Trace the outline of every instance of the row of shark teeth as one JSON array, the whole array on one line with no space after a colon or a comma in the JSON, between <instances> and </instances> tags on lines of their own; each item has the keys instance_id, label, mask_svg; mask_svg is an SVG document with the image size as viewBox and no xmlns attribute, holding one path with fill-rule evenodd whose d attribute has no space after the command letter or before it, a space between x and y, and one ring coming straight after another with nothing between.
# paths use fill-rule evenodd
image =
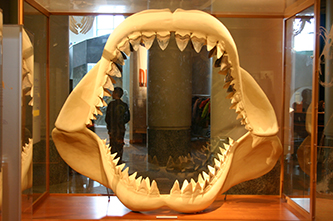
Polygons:
<instances>
[{"instance_id":1,"label":"row of shark teeth","mask_svg":"<svg viewBox=\"0 0 333 221\"><path fill-rule=\"evenodd\" d=\"M216 60L214 66L220 68L219 74L225 75L225 85L222 87L227 88L228 95L227 98L231 99L231 108L236 110L238 115L237 119L241 118L241 124L245 125L245 128L251 132L252 128L247 118L247 116L242 104L241 93L237 92L235 86L238 80L234 78L233 73L234 69L227 53L225 50L224 42L215 39L204 34L178 31L174 33L178 48L183 51L186 47L190 39L196 52L200 52L203 46L206 45L209 52L209 56L211 57L216 55ZM156 37L158 43L163 51L168 45L171 34L169 31L161 32L147 31L145 32L134 32L129 35L118 43L117 48L110 56L112 58L109 64L109 68L107 69L104 84L100 86L104 89L97 92L96 108L101 107L101 103L106 106L102 96L111 96L110 91L113 91L115 81L113 77L121 78L121 69L125 59L130 56L132 51L137 51L140 45L150 49ZM99 112L92 107L91 113L86 122L87 125L91 124L91 120L97 119L95 114Z\"/></svg>"},{"instance_id":2,"label":"row of shark teeth","mask_svg":"<svg viewBox=\"0 0 333 221\"><path fill-rule=\"evenodd\" d=\"M214 158L214 166L207 165L208 172L204 171L198 175L197 182L193 178L189 181L185 179L181 188L178 180L175 181L171 190L170 191L170 195L181 194L186 195L197 194L201 194L209 190L209 189L221 175L223 170L224 164L228 156L228 152L230 152L230 149L233 145L233 141L232 144L223 144L223 147L220 147L220 153L217 153L217 158ZM136 192L148 195L158 196L161 195L156 182L154 179L151 183L149 177L144 178L141 176L137 177L137 171L130 175L128 174L129 170L129 166L125 168L125 163L118 165L119 158L115 158L117 154L110 154L111 150L106 144L106 149L106 153L105 153L108 158L110 167L113 171L114 175L119 177L122 183ZM106 141L103 142L106 143Z\"/></svg>"}]
</instances>

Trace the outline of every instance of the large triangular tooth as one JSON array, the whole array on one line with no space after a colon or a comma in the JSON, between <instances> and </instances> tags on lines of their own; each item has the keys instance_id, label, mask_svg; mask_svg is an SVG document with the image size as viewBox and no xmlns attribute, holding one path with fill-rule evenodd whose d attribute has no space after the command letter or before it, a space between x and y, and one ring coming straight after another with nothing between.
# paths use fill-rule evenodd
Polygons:
<instances>
[{"instance_id":1,"label":"large triangular tooth","mask_svg":"<svg viewBox=\"0 0 333 221\"><path fill-rule=\"evenodd\" d=\"M225 52L225 48L224 44L225 46L224 42L219 41L217 45L216 44L217 52L217 58L220 58Z\"/></svg>"},{"instance_id":2,"label":"large triangular tooth","mask_svg":"<svg viewBox=\"0 0 333 221\"><path fill-rule=\"evenodd\" d=\"M245 119L242 119L241 121L241 125L246 125Z\"/></svg>"},{"instance_id":3,"label":"large triangular tooth","mask_svg":"<svg viewBox=\"0 0 333 221\"><path fill-rule=\"evenodd\" d=\"M202 189L205 190L210 184L211 183L207 180L206 179Z\"/></svg>"},{"instance_id":4,"label":"large triangular tooth","mask_svg":"<svg viewBox=\"0 0 333 221\"><path fill-rule=\"evenodd\" d=\"M146 179L143 179L137 190L139 192L147 194L149 193L149 187L147 183Z\"/></svg>"},{"instance_id":5,"label":"large triangular tooth","mask_svg":"<svg viewBox=\"0 0 333 221\"><path fill-rule=\"evenodd\" d=\"M243 119L243 115L240 113L239 112L236 118L236 120L241 119Z\"/></svg>"},{"instance_id":6,"label":"large triangular tooth","mask_svg":"<svg viewBox=\"0 0 333 221\"><path fill-rule=\"evenodd\" d=\"M208 166L209 173L211 173L214 177L215 175L215 168L209 165Z\"/></svg>"},{"instance_id":7,"label":"large triangular tooth","mask_svg":"<svg viewBox=\"0 0 333 221\"><path fill-rule=\"evenodd\" d=\"M216 68L221 67L221 64L222 58L218 58L220 59L216 59L214 63L214 67Z\"/></svg>"},{"instance_id":8,"label":"large triangular tooth","mask_svg":"<svg viewBox=\"0 0 333 221\"><path fill-rule=\"evenodd\" d=\"M192 43L194 48L197 53L199 53L204 45L206 44L206 36L202 34L198 33L192 33L191 38Z\"/></svg>"},{"instance_id":9,"label":"large triangular tooth","mask_svg":"<svg viewBox=\"0 0 333 221\"><path fill-rule=\"evenodd\" d=\"M231 65L228 60L228 55L223 55L223 57L219 59L221 59L220 65L220 69L219 74L226 75L230 72Z\"/></svg>"},{"instance_id":10,"label":"large triangular tooth","mask_svg":"<svg viewBox=\"0 0 333 221\"><path fill-rule=\"evenodd\" d=\"M182 189L181 190L182 194L189 195L187 194L192 194L193 190L192 183L190 183L185 179L183 183Z\"/></svg>"},{"instance_id":11,"label":"large triangular tooth","mask_svg":"<svg viewBox=\"0 0 333 221\"><path fill-rule=\"evenodd\" d=\"M172 156L169 156L169 158L166 165L166 169L170 171L170 170L174 170L175 164L174 164Z\"/></svg>"},{"instance_id":12,"label":"large triangular tooth","mask_svg":"<svg viewBox=\"0 0 333 221\"><path fill-rule=\"evenodd\" d=\"M192 185L194 191L195 185L196 187L196 183L194 179L192 178L191 178L190 182Z\"/></svg>"},{"instance_id":13,"label":"large triangular tooth","mask_svg":"<svg viewBox=\"0 0 333 221\"><path fill-rule=\"evenodd\" d=\"M189 34L185 32L184 33L176 32L175 35L176 43L180 51L184 51L190 39L190 34Z\"/></svg>"},{"instance_id":14,"label":"large triangular tooth","mask_svg":"<svg viewBox=\"0 0 333 221\"><path fill-rule=\"evenodd\" d=\"M198 193L202 192L202 187L198 181L195 185L196 186L192 186L194 187L193 192L194 194L198 194Z\"/></svg>"},{"instance_id":15,"label":"large triangular tooth","mask_svg":"<svg viewBox=\"0 0 333 221\"><path fill-rule=\"evenodd\" d=\"M203 178L206 182L207 179L209 182L209 175L204 171L202 172Z\"/></svg>"},{"instance_id":16,"label":"large triangular tooth","mask_svg":"<svg viewBox=\"0 0 333 221\"><path fill-rule=\"evenodd\" d=\"M154 41L156 33L152 31L150 32L146 31L148 32L142 32L142 40L141 42L148 51L151 47Z\"/></svg>"},{"instance_id":17,"label":"large triangular tooth","mask_svg":"<svg viewBox=\"0 0 333 221\"><path fill-rule=\"evenodd\" d=\"M229 145L227 144L225 144L226 150L230 149L230 146L233 146L235 142L231 137L227 138L229 139Z\"/></svg>"},{"instance_id":18,"label":"large triangular tooth","mask_svg":"<svg viewBox=\"0 0 333 221\"><path fill-rule=\"evenodd\" d=\"M106 75L105 83L103 87L112 91L114 89L113 84L109 75ZM111 67L110 70L111 72ZM110 64L111 66L111 63Z\"/></svg>"},{"instance_id":19,"label":"large triangular tooth","mask_svg":"<svg viewBox=\"0 0 333 221\"><path fill-rule=\"evenodd\" d=\"M103 113L98 106L97 108L96 106L97 114L102 116L103 114Z\"/></svg>"},{"instance_id":20,"label":"large triangular tooth","mask_svg":"<svg viewBox=\"0 0 333 221\"><path fill-rule=\"evenodd\" d=\"M223 155L219 153L217 153L217 157L218 155L219 160L221 163L224 162L224 155Z\"/></svg>"},{"instance_id":21,"label":"large triangular tooth","mask_svg":"<svg viewBox=\"0 0 333 221\"><path fill-rule=\"evenodd\" d=\"M237 105L237 103L232 103L230 107L228 108L231 109L236 109Z\"/></svg>"},{"instance_id":22,"label":"large triangular tooth","mask_svg":"<svg viewBox=\"0 0 333 221\"><path fill-rule=\"evenodd\" d=\"M137 187L140 186L142 180L142 176L138 177L135 181L136 181L136 185Z\"/></svg>"},{"instance_id":23,"label":"large triangular tooth","mask_svg":"<svg viewBox=\"0 0 333 221\"><path fill-rule=\"evenodd\" d=\"M128 176L129 167L126 167L121 173L121 179L125 181L125 182L129 182L129 174Z\"/></svg>"},{"instance_id":24,"label":"large triangular tooth","mask_svg":"<svg viewBox=\"0 0 333 221\"><path fill-rule=\"evenodd\" d=\"M125 63L126 55L125 55L120 51L117 49L116 48L115 53L116 55L114 59L112 59L112 61L118 64L123 66Z\"/></svg>"},{"instance_id":25,"label":"large triangular tooth","mask_svg":"<svg viewBox=\"0 0 333 221\"><path fill-rule=\"evenodd\" d=\"M209 51L208 59L209 58L210 58L216 55L217 54L217 50L215 45L215 47Z\"/></svg>"},{"instance_id":26,"label":"large triangular tooth","mask_svg":"<svg viewBox=\"0 0 333 221\"><path fill-rule=\"evenodd\" d=\"M164 31L166 32L159 32L156 34L157 38L157 41L159 45L162 50L165 50L169 43L170 37L170 32L168 31Z\"/></svg>"},{"instance_id":27,"label":"large triangular tooth","mask_svg":"<svg viewBox=\"0 0 333 221\"><path fill-rule=\"evenodd\" d=\"M129 180L135 180L137 173L137 172L132 173L134 174L129 175Z\"/></svg>"},{"instance_id":28,"label":"large triangular tooth","mask_svg":"<svg viewBox=\"0 0 333 221\"><path fill-rule=\"evenodd\" d=\"M237 103L241 101L241 97L239 92L236 92L234 96L232 97L231 102L232 103Z\"/></svg>"},{"instance_id":29,"label":"large triangular tooth","mask_svg":"<svg viewBox=\"0 0 333 221\"><path fill-rule=\"evenodd\" d=\"M173 195L177 194L177 195L181 194L181 192L178 180L176 180L173 185L172 189L170 191L170 195Z\"/></svg>"},{"instance_id":30,"label":"large triangular tooth","mask_svg":"<svg viewBox=\"0 0 333 221\"><path fill-rule=\"evenodd\" d=\"M198 183L203 184L204 182L204 180L201 174L199 174L198 177Z\"/></svg>"},{"instance_id":31,"label":"large triangular tooth","mask_svg":"<svg viewBox=\"0 0 333 221\"><path fill-rule=\"evenodd\" d=\"M117 165L120 159L119 157L113 160L114 165Z\"/></svg>"},{"instance_id":32,"label":"large triangular tooth","mask_svg":"<svg viewBox=\"0 0 333 221\"><path fill-rule=\"evenodd\" d=\"M140 46L141 38L141 33L139 32L134 32L129 35L128 36L129 42L134 50L137 51Z\"/></svg>"},{"instance_id":33,"label":"large triangular tooth","mask_svg":"<svg viewBox=\"0 0 333 221\"><path fill-rule=\"evenodd\" d=\"M114 153L110 155L112 158L112 160L114 160L117 154L118 153ZM111 148L109 148L111 152L112 146L108 146ZM117 162L118 164L119 159Z\"/></svg>"},{"instance_id":34,"label":"large triangular tooth","mask_svg":"<svg viewBox=\"0 0 333 221\"><path fill-rule=\"evenodd\" d=\"M118 174L122 174L121 173L126 164L124 163L121 164L115 167L118 169L116 170Z\"/></svg>"},{"instance_id":35,"label":"large triangular tooth","mask_svg":"<svg viewBox=\"0 0 333 221\"><path fill-rule=\"evenodd\" d=\"M209 36L207 38L207 51L211 51L216 46L218 42L216 39Z\"/></svg>"},{"instance_id":36,"label":"large triangular tooth","mask_svg":"<svg viewBox=\"0 0 333 221\"><path fill-rule=\"evenodd\" d=\"M214 158L214 166L216 170L219 170L221 165L221 163L218 159Z\"/></svg>"},{"instance_id":37,"label":"large triangular tooth","mask_svg":"<svg viewBox=\"0 0 333 221\"><path fill-rule=\"evenodd\" d=\"M155 180L153 180L151 186L149 193L149 195L155 196L159 196L160 194L159 190L157 186L157 184Z\"/></svg>"},{"instance_id":38,"label":"large triangular tooth","mask_svg":"<svg viewBox=\"0 0 333 221\"><path fill-rule=\"evenodd\" d=\"M186 178L183 182L183 184L181 189L182 193L184 189L188 186L189 183Z\"/></svg>"},{"instance_id":39,"label":"large triangular tooth","mask_svg":"<svg viewBox=\"0 0 333 221\"><path fill-rule=\"evenodd\" d=\"M110 65L109 71L106 73L110 76L114 76L119 78L121 77L121 73L119 69L115 63L113 62L111 62ZM111 79L110 79L111 81L113 80Z\"/></svg>"},{"instance_id":40,"label":"large triangular tooth","mask_svg":"<svg viewBox=\"0 0 333 221\"><path fill-rule=\"evenodd\" d=\"M128 56L130 56L131 52L130 47L130 43L128 38L124 38L118 45L117 47L118 49L119 50L123 52Z\"/></svg>"}]
</instances>

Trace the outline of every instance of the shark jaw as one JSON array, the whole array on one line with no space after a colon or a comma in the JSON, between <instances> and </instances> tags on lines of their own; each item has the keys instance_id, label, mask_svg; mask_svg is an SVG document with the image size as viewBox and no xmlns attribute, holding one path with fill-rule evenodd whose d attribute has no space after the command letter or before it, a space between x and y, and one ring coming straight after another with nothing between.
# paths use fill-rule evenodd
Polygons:
<instances>
[{"instance_id":1,"label":"shark jaw","mask_svg":"<svg viewBox=\"0 0 333 221\"><path fill-rule=\"evenodd\" d=\"M167 206L176 211L189 213L204 210L215 200L217 196L240 182L259 177L270 171L274 166L282 151L280 142L276 135L278 131L277 121L273 108L264 93L250 75L239 66L237 49L231 35L222 23L210 15L200 11L184 11L178 9L173 13L168 10L149 10L138 13L126 19L110 36L105 46L101 60L96 65L80 82L67 99L57 119L52 135L58 151L62 158L74 169L80 173L97 181L111 189L125 206L134 211L144 211L157 209L163 206ZM102 114L99 108L106 105L102 97L108 94L108 89L113 90L112 77L121 77L118 67L124 63L124 54L130 56L132 50L137 50L140 44L149 49L155 39L163 51L167 46L172 31L178 47L182 52L190 41L198 53L205 44L211 55L216 55L220 69L219 74L225 75L225 85L221 85L221 89L226 87L228 94L227 98L231 99L231 109L234 109L245 128L249 131L236 141L232 141L220 148L220 152L214 160L214 165L208 167L208 173L204 172L199 175L197 180L184 181L182 185L176 180L169 194L161 194L155 181L151 182L149 178L136 177L136 173L128 175L128 168L124 169L125 164L117 165L118 161L115 156L110 154L110 148L94 133L86 127L96 115Z\"/></svg>"}]
</instances>

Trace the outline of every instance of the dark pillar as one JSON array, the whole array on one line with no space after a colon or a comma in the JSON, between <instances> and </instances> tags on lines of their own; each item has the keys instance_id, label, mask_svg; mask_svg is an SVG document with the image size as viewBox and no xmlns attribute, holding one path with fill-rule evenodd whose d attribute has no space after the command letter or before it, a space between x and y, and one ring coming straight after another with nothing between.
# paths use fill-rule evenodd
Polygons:
<instances>
[{"instance_id":1,"label":"dark pillar","mask_svg":"<svg viewBox=\"0 0 333 221\"><path fill-rule=\"evenodd\" d=\"M191 116L192 82L192 70L191 51L189 46L182 52L178 49L173 35L172 35L168 46L163 52L160 48L156 40L149 51L148 74L148 108L147 112L148 116L148 154L152 159L155 155L161 166L165 166L170 155L175 158L182 155L187 155L190 151L190 138Z\"/></svg>"}]
</instances>

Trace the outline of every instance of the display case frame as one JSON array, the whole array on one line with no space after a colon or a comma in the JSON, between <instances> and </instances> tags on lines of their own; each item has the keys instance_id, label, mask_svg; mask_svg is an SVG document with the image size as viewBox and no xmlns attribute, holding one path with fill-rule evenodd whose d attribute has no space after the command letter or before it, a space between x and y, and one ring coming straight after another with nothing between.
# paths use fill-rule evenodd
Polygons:
<instances>
[{"instance_id":1,"label":"display case frame","mask_svg":"<svg viewBox=\"0 0 333 221\"><path fill-rule=\"evenodd\" d=\"M305 212L286 195L284 193L284 180L283 176L284 172L284 155L281 156L281 161L280 194L281 199L287 199L287 202L304 212L303 214L310 219L315 219L316 207L315 201L316 197L316 163L311 163L310 182L310 212ZM305 9L311 6L314 6L314 12L316 24L316 34L317 38L319 34L319 21L318 17L320 14L319 10L320 6L320 1L308 0L303 1L299 0L300 1L289 1L283 15L272 15L271 17L283 18L285 21ZM48 39L47 52L49 57L50 47L50 29L50 16L57 15L57 16L78 15L96 15L96 13L74 12L58 12L46 9L36 1L32 0L25 0L24 2L32 6L47 17L48 25L48 29L46 35ZM312 96L312 100L313 112L311 120L312 122L312 130L316 135L318 117L317 113L318 99L318 72L317 72L319 64L318 59L314 59L313 67ZM217 13L216 16L219 17L244 18L268 18L270 15L256 15L252 14L248 15L239 13L240 14ZM317 140L316 136L311 136L311 162L317 162ZM46 131L51 131L50 114L50 91L47 89L46 114L47 116ZM47 168L46 176L47 178L47 186L46 191L43 196L34 203L37 205L42 203L44 199L48 197L49 193L49 168ZM50 88L49 82L50 80L50 58L48 57L47 68L47 88ZM46 156L46 165L50 164L49 157L50 143L47 139L46 146L47 153ZM317 43L314 52L314 57L319 58L319 52L318 39L315 39ZM281 136L282 143L284 143L284 137ZM285 126L282 122L281 128L285 128Z\"/></svg>"}]
</instances>

